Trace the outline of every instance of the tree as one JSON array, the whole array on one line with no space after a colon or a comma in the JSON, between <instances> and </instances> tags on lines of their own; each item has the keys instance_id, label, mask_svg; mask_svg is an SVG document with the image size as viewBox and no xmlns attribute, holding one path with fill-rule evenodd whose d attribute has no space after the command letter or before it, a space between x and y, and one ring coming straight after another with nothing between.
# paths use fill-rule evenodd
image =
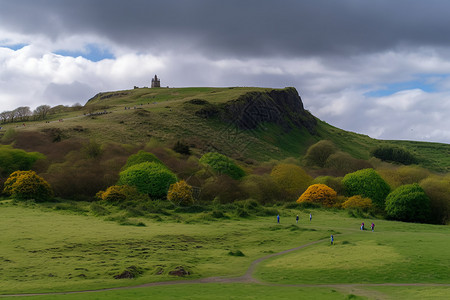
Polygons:
<instances>
[{"instance_id":1,"label":"tree","mask_svg":"<svg viewBox=\"0 0 450 300\"><path fill-rule=\"evenodd\" d=\"M180 181L170 185L170 187L168 191L167 198L168 200L177 205L184 205L184 206L193 204L194 203L193 192L193 188L183 180Z\"/></svg>"},{"instance_id":2,"label":"tree","mask_svg":"<svg viewBox=\"0 0 450 300\"><path fill-rule=\"evenodd\" d=\"M338 152L331 154L327 159L325 163L324 167L332 169L340 172L340 174L344 175L358 170L367 168L371 168L372 166L368 161L360 159L356 159L346 152L342 152L338 151Z\"/></svg>"},{"instance_id":3,"label":"tree","mask_svg":"<svg viewBox=\"0 0 450 300\"><path fill-rule=\"evenodd\" d=\"M332 207L335 203L336 198L337 194L334 190L327 186L323 184L314 184L309 186L307 190L297 199L296 203L302 203L306 202L319 204L328 207Z\"/></svg>"},{"instance_id":4,"label":"tree","mask_svg":"<svg viewBox=\"0 0 450 300\"><path fill-rule=\"evenodd\" d=\"M349 196L360 195L371 199L376 208L384 209L385 204L384 204L386 196L389 194L390 190L389 186L374 169L364 169L348 174L343 178L342 182L346 195Z\"/></svg>"},{"instance_id":5,"label":"tree","mask_svg":"<svg viewBox=\"0 0 450 300\"><path fill-rule=\"evenodd\" d=\"M430 202L428 197L422 188L418 184L414 183L414 184L403 185L391 192L386 199L386 212L389 217L396 220L411 222L425 222L429 220L430 212Z\"/></svg>"},{"instance_id":6,"label":"tree","mask_svg":"<svg viewBox=\"0 0 450 300\"><path fill-rule=\"evenodd\" d=\"M48 105L41 105L37 107L36 108L33 113L34 116L38 119L45 120L47 116L50 111L51 107Z\"/></svg>"},{"instance_id":7,"label":"tree","mask_svg":"<svg viewBox=\"0 0 450 300\"><path fill-rule=\"evenodd\" d=\"M39 202L41 202L52 199L53 193L50 186L42 177L37 175L34 171L14 171L9 177L4 184L4 188L3 192L10 195L14 198L20 200L34 199Z\"/></svg>"},{"instance_id":8,"label":"tree","mask_svg":"<svg viewBox=\"0 0 450 300\"><path fill-rule=\"evenodd\" d=\"M292 164L279 164L273 168L270 175L275 183L282 189L286 191L291 196L295 199L305 191L312 182L313 178L306 173L302 168L296 165Z\"/></svg>"},{"instance_id":9,"label":"tree","mask_svg":"<svg viewBox=\"0 0 450 300\"><path fill-rule=\"evenodd\" d=\"M19 170L29 170L34 164L37 160L45 158L45 156L38 152L27 152L21 149L15 149L10 146L0 146L0 176L7 176L13 172Z\"/></svg>"},{"instance_id":10,"label":"tree","mask_svg":"<svg viewBox=\"0 0 450 300\"><path fill-rule=\"evenodd\" d=\"M164 166L164 164L153 154L152 153L141 150L139 152L130 156L127 160L126 164L123 168L124 170L134 165L139 164L145 162L154 162Z\"/></svg>"},{"instance_id":11,"label":"tree","mask_svg":"<svg viewBox=\"0 0 450 300\"><path fill-rule=\"evenodd\" d=\"M16 108L16 118L20 120L20 121L24 121L28 120L28 119L32 114L30 108L31 107L24 106L22 107L20 107Z\"/></svg>"},{"instance_id":12,"label":"tree","mask_svg":"<svg viewBox=\"0 0 450 300\"><path fill-rule=\"evenodd\" d=\"M310 165L315 166L324 167L326 162L330 155L336 152L337 150L336 146L330 141L328 140L322 140L309 147L306 154L304 158L307 164Z\"/></svg>"},{"instance_id":13,"label":"tree","mask_svg":"<svg viewBox=\"0 0 450 300\"><path fill-rule=\"evenodd\" d=\"M229 176L234 179L239 179L246 175L245 174L244 170L240 167L232 160L226 156L219 153L214 152L210 152L205 154L200 158L199 162L210 167L215 173L219 174L224 174Z\"/></svg>"},{"instance_id":14,"label":"tree","mask_svg":"<svg viewBox=\"0 0 450 300\"><path fill-rule=\"evenodd\" d=\"M434 176L422 180L419 184L423 189L429 198L430 202L431 215L430 219L432 223L441 224L446 224L450 219L450 177L442 177Z\"/></svg>"},{"instance_id":15,"label":"tree","mask_svg":"<svg viewBox=\"0 0 450 300\"><path fill-rule=\"evenodd\" d=\"M125 185L134 186L141 193L147 194L151 197L160 198L166 197L170 184L177 182L176 176L168 169L160 164L153 162L146 162L137 164L130 167L120 173L119 185Z\"/></svg>"}]
</instances>

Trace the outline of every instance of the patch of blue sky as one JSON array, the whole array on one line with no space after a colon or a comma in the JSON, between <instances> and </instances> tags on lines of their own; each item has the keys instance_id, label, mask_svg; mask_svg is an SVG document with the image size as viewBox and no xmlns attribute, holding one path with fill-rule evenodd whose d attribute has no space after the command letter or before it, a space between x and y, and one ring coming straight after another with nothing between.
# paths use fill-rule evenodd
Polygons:
<instances>
[{"instance_id":1,"label":"patch of blue sky","mask_svg":"<svg viewBox=\"0 0 450 300\"><path fill-rule=\"evenodd\" d=\"M420 75L417 79L409 81L384 84L383 88L370 91L364 94L365 96L370 97L383 97L391 95L401 91L406 90L419 89L429 93L436 91L436 83L441 80L447 77L449 75Z\"/></svg>"},{"instance_id":2,"label":"patch of blue sky","mask_svg":"<svg viewBox=\"0 0 450 300\"><path fill-rule=\"evenodd\" d=\"M4 44L0 42L0 47L5 48L12 49L10 50L16 51L22 49L24 47L30 45L28 44L23 43L17 44Z\"/></svg>"},{"instance_id":3,"label":"patch of blue sky","mask_svg":"<svg viewBox=\"0 0 450 300\"><path fill-rule=\"evenodd\" d=\"M63 56L78 57L80 56L91 61L96 62L106 59L113 59L115 58L114 54L107 49L103 47L99 47L98 45L94 44L89 44L84 47L84 49L80 51L62 50L55 51L54 53Z\"/></svg>"}]
</instances>

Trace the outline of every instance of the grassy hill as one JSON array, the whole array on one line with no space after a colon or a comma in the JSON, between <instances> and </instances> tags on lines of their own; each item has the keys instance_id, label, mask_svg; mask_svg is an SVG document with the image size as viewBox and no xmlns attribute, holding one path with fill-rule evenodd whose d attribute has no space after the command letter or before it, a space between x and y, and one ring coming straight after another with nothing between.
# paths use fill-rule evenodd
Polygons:
<instances>
[{"instance_id":1,"label":"grassy hill","mask_svg":"<svg viewBox=\"0 0 450 300\"><path fill-rule=\"evenodd\" d=\"M356 158L368 159L370 148L383 144L395 144L411 151L419 158L419 164L429 169L440 172L450 172L450 145L446 144L404 141L384 141L373 139L367 136L339 129L317 119L304 109L300 98L294 88L278 89L243 87L229 88L141 88L130 90L100 93L89 100L84 107L55 110L48 121L39 121L27 122L25 127L14 123L5 125L0 135L4 135L10 127L18 132L43 132L61 139L68 139L78 137L92 139L101 144L109 142L124 144L133 144L146 143L153 138L170 145L180 140L188 143L195 152L200 153L214 150L239 160L267 161L271 159L279 160L289 157L298 157L304 155L308 147L318 141L324 139L332 140L342 151L347 152Z\"/></svg>"}]
</instances>

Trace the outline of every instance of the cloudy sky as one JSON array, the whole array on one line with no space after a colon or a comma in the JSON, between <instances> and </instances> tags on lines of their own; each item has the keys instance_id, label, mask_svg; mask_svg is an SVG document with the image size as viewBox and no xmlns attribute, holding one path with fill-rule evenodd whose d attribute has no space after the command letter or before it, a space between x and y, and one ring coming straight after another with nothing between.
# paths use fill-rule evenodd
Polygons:
<instances>
[{"instance_id":1,"label":"cloudy sky","mask_svg":"<svg viewBox=\"0 0 450 300\"><path fill-rule=\"evenodd\" d=\"M121 0L0 0L0 111L11 110L20 106L57 105L83 104L97 92L127 89L137 86L149 86L151 77L158 73L163 86L179 87L194 86L223 86L296 87L307 109L321 119L337 127L382 139L403 139L450 143L450 2L446 0L327 0L302 1L296 0Z\"/></svg>"}]
</instances>

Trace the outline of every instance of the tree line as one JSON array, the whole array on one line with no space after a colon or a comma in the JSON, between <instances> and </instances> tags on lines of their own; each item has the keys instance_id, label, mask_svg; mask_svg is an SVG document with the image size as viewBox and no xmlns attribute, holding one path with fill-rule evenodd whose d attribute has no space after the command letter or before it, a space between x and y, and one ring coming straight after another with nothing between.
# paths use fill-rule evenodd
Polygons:
<instances>
[{"instance_id":1,"label":"tree line","mask_svg":"<svg viewBox=\"0 0 450 300\"><path fill-rule=\"evenodd\" d=\"M41 105L32 110L27 106L22 106L17 108L13 110L0 112L0 123L2 124L18 122L23 122L33 120L44 120L50 115L56 113L61 112L61 110L77 110L82 108L81 104L77 103L70 107L60 105L52 108L51 106L47 105Z\"/></svg>"}]
</instances>

